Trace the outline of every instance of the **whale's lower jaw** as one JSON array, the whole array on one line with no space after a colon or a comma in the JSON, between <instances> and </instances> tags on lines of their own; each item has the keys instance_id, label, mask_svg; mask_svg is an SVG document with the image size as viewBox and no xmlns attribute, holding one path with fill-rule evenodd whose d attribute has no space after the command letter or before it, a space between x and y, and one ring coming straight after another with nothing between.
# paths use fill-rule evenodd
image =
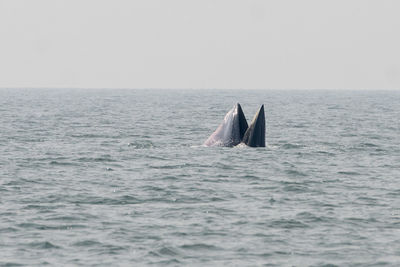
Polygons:
<instances>
[{"instance_id":1,"label":"whale's lower jaw","mask_svg":"<svg viewBox=\"0 0 400 267\"><path fill-rule=\"evenodd\" d=\"M241 107L239 103L238 103L226 114L224 120L218 127L213 134L211 134L209 138L205 141L204 146L217 146L232 147L237 145L241 142L246 131L248 127L247 121L245 117Z\"/></svg>"}]
</instances>

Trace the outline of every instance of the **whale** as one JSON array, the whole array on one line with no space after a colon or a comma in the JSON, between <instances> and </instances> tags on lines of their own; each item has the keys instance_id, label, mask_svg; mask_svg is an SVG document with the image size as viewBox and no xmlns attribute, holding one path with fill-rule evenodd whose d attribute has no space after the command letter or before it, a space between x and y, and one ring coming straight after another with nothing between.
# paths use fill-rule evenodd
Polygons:
<instances>
[{"instance_id":1,"label":"whale","mask_svg":"<svg viewBox=\"0 0 400 267\"><path fill-rule=\"evenodd\" d=\"M237 103L225 116L223 121L204 143L205 146L214 146L233 147L240 144L244 144L250 147L265 147L265 118L264 105L261 106L251 122L249 127L243 111L239 103Z\"/></svg>"},{"instance_id":2,"label":"whale","mask_svg":"<svg viewBox=\"0 0 400 267\"><path fill-rule=\"evenodd\" d=\"M242 109L238 102L225 116L223 121L204 143L205 146L215 146L232 147L237 145L241 143L244 136L248 128L248 124Z\"/></svg>"},{"instance_id":3,"label":"whale","mask_svg":"<svg viewBox=\"0 0 400 267\"><path fill-rule=\"evenodd\" d=\"M250 147L265 147L265 122L264 105L262 105L257 112L245 133L242 140L243 143Z\"/></svg>"}]
</instances>

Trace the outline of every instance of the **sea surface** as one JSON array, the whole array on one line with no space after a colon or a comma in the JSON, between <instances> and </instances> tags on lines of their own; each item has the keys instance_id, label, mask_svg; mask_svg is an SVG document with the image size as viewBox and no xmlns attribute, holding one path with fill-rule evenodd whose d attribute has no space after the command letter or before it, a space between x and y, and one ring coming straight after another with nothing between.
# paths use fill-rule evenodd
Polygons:
<instances>
[{"instance_id":1,"label":"sea surface","mask_svg":"<svg viewBox=\"0 0 400 267\"><path fill-rule=\"evenodd\" d=\"M311 266L400 266L400 91L209 90L31 89L0 89L0 266ZM267 148L234 147L202 147L203 143L222 121L225 115L239 101L249 122L261 104L265 104Z\"/></svg>"}]
</instances>

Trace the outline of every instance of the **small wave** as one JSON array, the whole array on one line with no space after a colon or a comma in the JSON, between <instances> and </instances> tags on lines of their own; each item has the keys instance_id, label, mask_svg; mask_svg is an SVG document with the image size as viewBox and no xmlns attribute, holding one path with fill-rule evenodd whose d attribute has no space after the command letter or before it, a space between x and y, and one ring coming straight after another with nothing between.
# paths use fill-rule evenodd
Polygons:
<instances>
[{"instance_id":1,"label":"small wave","mask_svg":"<svg viewBox=\"0 0 400 267\"><path fill-rule=\"evenodd\" d=\"M78 161L83 162L116 162L116 160L112 159L110 155L103 155L99 157L84 157L78 158Z\"/></svg>"},{"instance_id":2,"label":"small wave","mask_svg":"<svg viewBox=\"0 0 400 267\"><path fill-rule=\"evenodd\" d=\"M182 263L178 260L174 258L173 259L165 260L153 263L160 266L174 265L175 267L178 263L178 265Z\"/></svg>"},{"instance_id":3,"label":"small wave","mask_svg":"<svg viewBox=\"0 0 400 267\"><path fill-rule=\"evenodd\" d=\"M69 136L72 136L70 137L77 138L108 138L113 137L108 135L94 134L73 134Z\"/></svg>"},{"instance_id":4,"label":"small wave","mask_svg":"<svg viewBox=\"0 0 400 267\"><path fill-rule=\"evenodd\" d=\"M336 105L328 107L328 110L343 110L344 108L338 105Z\"/></svg>"},{"instance_id":5,"label":"small wave","mask_svg":"<svg viewBox=\"0 0 400 267\"><path fill-rule=\"evenodd\" d=\"M236 148L241 149L245 148L249 148L249 146L245 145L247 144L241 143L237 145L233 148Z\"/></svg>"},{"instance_id":6,"label":"small wave","mask_svg":"<svg viewBox=\"0 0 400 267\"><path fill-rule=\"evenodd\" d=\"M17 226L24 229L33 229L44 230L48 230L52 228L50 227L42 224L30 223L20 223L22 224L18 224Z\"/></svg>"},{"instance_id":7,"label":"small wave","mask_svg":"<svg viewBox=\"0 0 400 267\"><path fill-rule=\"evenodd\" d=\"M312 213L308 212L301 212L297 214L296 213L296 218L307 221L308 222L315 222L330 221L324 219L326 218L320 217Z\"/></svg>"},{"instance_id":8,"label":"small wave","mask_svg":"<svg viewBox=\"0 0 400 267\"><path fill-rule=\"evenodd\" d=\"M144 191L156 191L160 192L166 190L163 188L151 185L144 185L146 186L142 186L141 189Z\"/></svg>"},{"instance_id":9,"label":"small wave","mask_svg":"<svg viewBox=\"0 0 400 267\"><path fill-rule=\"evenodd\" d=\"M22 224L18 224L17 226L24 229L28 229L45 230L61 230L83 228L87 228L87 226L85 225L48 225L32 223L20 223Z\"/></svg>"},{"instance_id":10,"label":"small wave","mask_svg":"<svg viewBox=\"0 0 400 267\"><path fill-rule=\"evenodd\" d=\"M151 165L148 167L155 169L173 169L190 168L206 168L211 166L203 164L195 163L183 163L183 164L165 165Z\"/></svg>"},{"instance_id":11,"label":"small wave","mask_svg":"<svg viewBox=\"0 0 400 267\"><path fill-rule=\"evenodd\" d=\"M275 220L271 222L270 226L277 228L293 229L294 228L306 228L310 227L306 224L300 221L292 219L282 219L278 220Z\"/></svg>"},{"instance_id":12,"label":"small wave","mask_svg":"<svg viewBox=\"0 0 400 267\"><path fill-rule=\"evenodd\" d=\"M367 224L373 223L378 221L376 219L371 217L369 218L350 217L346 217L348 218L345 218L345 222L346 221L356 224L363 223L369 225Z\"/></svg>"},{"instance_id":13,"label":"small wave","mask_svg":"<svg viewBox=\"0 0 400 267\"><path fill-rule=\"evenodd\" d=\"M164 197L161 198L159 197L155 198L151 198L146 200L146 202L151 202L170 203L195 203L204 202L204 200L199 198L191 197L177 197L179 198L173 197L166 198Z\"/></svg>"},{"instance_id":14,"label":"small wave","mask_svg":"<svg viewBox=\"0 0 400 267\"><path fill-rule=\"evenodd\" d=\"M303 177L308 176L307 174L300 171L294 170L286 170L285 172L289 175L297 177L299 176Z\"/></svg>"},{"instance_id":15,"label":"small wave","mask_svg":"<svg viewBox=\"0 0 400 267\"><path fill-rule=\"evenodd\" d=\"M56 157L49 153L45 153L45 154L50 156L46 157L30 157L24 158L24 160L29 161L39 161L39 162L43 161L47 161L51 160L56 161L64 161L69 159L69 158L64 156L60 156Z\"/></svg>"},{"instance_id":16,"label":"small wave","mask_svg":"<svg viewBox=\"0 0 400 267\"><path fill-rule=\"evenodd\" d=\"M344 175L356 176L361 175L360 173L352 171L340 171L336 173Z\"/></svg>"},{"instance_id":17,"label":"small wave","mask_svg":"<svg viewBox=\"0 0 400 267\"><path fill-rule=\"evenodd\" d=\"M292 144L288 143L281 146L283 147L281 148L286 149L295 149L302 148L305 146L303 145L302 145L294 143Z\"/></svg>"},{"instance_id":18,"label":"small wave","mask_svg":"<svg viewBox=\"0 0 400 267\"><path fill-rule=\"evenodd\" d=\"M208 146L202 145L191 145L188 147L193 148L203 148Z\"/></svg>"},{"instance_id":19,"label":"small wave","mask_svg":"<svg viewBox=\"0 0 400 267\"><path fill-rule=\"evenodd\" d=\"M21 264L14 262L6 262L4 263L0 261L0 265L6 267L14 267L21 266L25 266L25 264Z\"/></svg>"},{"instance_id":20,"label":"small wave","mask_svg":"<svg viewBox=\"0 0 400 267\"><path fill-rule=\"evenodd\" d=\"M266 145L266 149L267 148L270 150L275 150L279 149L279 146L270 144L267 143Z\"/></svg>"},{"instance_id":21,"label":"small wave","mask_svg":"<svg viewBox=\"0 0 400 267\"><path fill-rule=\"evenodd\" d=\"M61 166L76 166L80 165L72 162L64 162L58 161L52 160L54 161L50 161L49 165L50 163L50 165Z\"/></svg>"},{"instance_id":22,"label":"small wave","mask_svg":"<svg viewBox=\"0 0 400 267\"><path fill-rule=\"evenodd\" d=\"M181 168L185 165L151 165L148 167L155 169L176 169Z\"/></svg>"},{"instance_id":23,"label":"small wave","mask_svg":"<svg viewBox=\"0 0 400 267\"><path fill-rule=\"evenodd\" d=\"M117 255L121 253L121 251L126 250L127 248L123 246L119 246L110 244L103 244L102 247L101 251L105 254L112 255Z\"/></svg>"},{"instance_id":24,"label":"small wave","mask_svg":"<svg viewBox=\"0 0 400 267\"><path fill-rule=\"evenodd\" d=\"M63 205L47 205L39 204L41 205L35 204L29 204L22 208L25 210L31 210L29 209L38 210L48 210L62 208L65 206ZM31 203L31 201L27 202L30 203Z\"/></svg>"},{"instance_id":25,"label":"small wave","mask_svg":"<svg viewBox=\"0 0 400 267\"><path fill-rule=\"evenodd\" d=\"M316 152L316 153L329 156L335 156L336 154L331 152L319 150L317 151Z\"/></svg>"},{"instance_id":26,"label":"small wave","mask_svg":"<svg viewBox=\"0 0 400 267\"><path fill-rule=\"evenodd\" d=\"M163 247L158 250L157 251L158 254L161 255L174 256L179 255L179 252L176 250L172 248L168 247Z\"/></svg>"},{"instance_id":27,"label":"small wave","mask_svg":"<svg viewBox=\"0 0 400 267\"><path fill-rule=\"evenodd\" d=\"M152 142L150 141L145 141L143 142L132 142L128 143L128 146L133 148L134 149L144 149L153 148L154 146Z\"/></svg>"},{"instance_id":28,"label":"small wave","mask_svg":"<svg viewBox=\"0 0 400 267\"><path fill-rule=\"evenodd\" d=\"M58 216L47 218L46 221L60 221L64 222L73 221L77 221L81 220L81 218L76 216L67 216L63 215L65 216Z\"/></svg>"},{"instance_id":29,"label":"small wave","mask_svg":"<svg viewBox=\"0 0 400 267\"><path fill-rule=\"evenodd\" d=\"M84 241L79 241L73 244L73 246L82 247L87 247L96 246L103 245L100 242L92 240L82 240Z\"/></svg>"},{"instance_id":30,"label":"small wave","mask_svg":"<svg viewBox=\"0 0 400 267\"><path fill-rule=\"evenodd\" d=\"M383 206L383 207L387 205L381 204L380 204L378 199L376 198L364 196L360 196L362 197L359 197L356 199L365 205L374 206L374 207L379 206Z\"/></svg>"},{"instance_id":31,"label":"small wave","mask_svg":"<svg viewBox=\"0 0 400 267\"><path fill-rule=\"evenodd\" d=\"M164 161L168 160L164 157L152 155L146 155L147 160L148 159L151 159L154 160L152 159L157 160Z\"/></svg>"},{"instance_id":32,"label":"small wave","mask_svg":"<svg viewBox=\"0 0 400 267\"><path fill-rule=\"evenodd\" d=\"M307 128L309 125L302 123L304 124L296 124L291 127L295 128Z\"/></svg>"},{"instance_id":33,"label":"small wave","mask_svg":"<svg viewBox=\"0 0 400 267\"><path fill-rule=\"evenodd\" d=\"M243 176L244 179L253 180L261 180L261 177L260 177L253 175L251 175L247 174Z\"/></svg>"},{"instance_id":34,"label":"small wave","mask_svg":"<svg viewBox=\"0 0 400 267\"><path fill-rule=\"evenodd\" d=\"M203 243L198 243L196 244L188 244L180 246L181 249L188 250L196 250L194 251L203 250L221 250L220 248L213 245L211 245Z\"/></svg>"},{"instance_id":35,"label":"small wave","mask_svg":"<svg viewBox=\"0 0 400 267\"><path fill-rule=\"evenodd\" d=\"M214 163L213 167L218 169L227 170L231 170L235 169L235 166L230 165L232 164L227 164L219 162L215 162L217 163Z\"/></svg>"},{"instance_id":36,"label":"small wave","mask_svg":"<svg viewBox=\"0 0 400 267\"><path fill-rule=\"evenodd\" d=\"M380 147L378 145L371 143L362 143L361 146L366 147Z\"/></svg>"},{"instance_id":37,"label":"small wave","mask_svg":"<svg viewBox=\"0 0 400 267\"><path fill-rule=\"evenodd\" d=\"M8 227L4 228L0 228L0 233L6 233L17 232L18 230L16 228L12 227Z\"/></svg>"},{"instance_id":38,"label":"small wave","mask_svg":"<svg viewBox=\"0 0 400 267\"><path fill-rule=\"evenodd\" d=\"M340 266L335 264L329 263L325 263L320 265L322 266L320 267L338 267Z\"/></svg>"},{"instance_id":39,"label":"small wave","mask_svg":"<svg viewBox=\"0 0 400 267\"><path fill-rule=\"evenodd\" d=\"M9 190L5 188L1 187L0 188L0 192L9 192Z\"/></svg>"},{"instance_id":40,"label":"small wave","mask_svg":"<svg viewBox=\"0 0 400 267\"><path fill-rule=\"evenodd\" d=\"M118 197L114 198L110 198L94 196L75 196L72 200L71 198L71 203L76 204L82 204L103 205L116 205L135 204L142 203L143 201L139 199L129 195L125 195Z\"/></svg>"},{"instance_id":41,"label":"small wave","mask_svg":"<svg viewBox=\"0 0 400 267\"><path fill-rule=\"evenodd\" d=\"M306 186L298 184L288 184L290 185L286 185L283 189L285 191L293 192L297 192L301 193L302 192L306 192L308 188Z\"/></svg>"},{"instance_id":42,"label":"small wave","mask_svg":"<svg viewBox=\"0 0 400 267\"><path fill-rule=\"evenodd\" d=\"M27 245L33 248L40 249L56 249L60 248L59 246L55 245L50 242L46 241L42 242L34 242Z\"/></svg>"},{"instance_id":43,"label":"small wave","mask_svg":"<svg viewBox=\"0 0 400 267\"><path fill-rule=\"evenodd\" d=\"M210 202L220 202L225 201L225 199L217 197L211 197L210 200Z\"/></svg>"},{"instance_id":44,"label":"small wave","mask_svg":"<svg viewBox=\"0 0 400 267\"><path fill-rule=\"evenodd\" d=\"M161 179L166 180L176 180L180 179L176 176L168 175L169 176L165 176Z\"/></svg>"}]
</instances>

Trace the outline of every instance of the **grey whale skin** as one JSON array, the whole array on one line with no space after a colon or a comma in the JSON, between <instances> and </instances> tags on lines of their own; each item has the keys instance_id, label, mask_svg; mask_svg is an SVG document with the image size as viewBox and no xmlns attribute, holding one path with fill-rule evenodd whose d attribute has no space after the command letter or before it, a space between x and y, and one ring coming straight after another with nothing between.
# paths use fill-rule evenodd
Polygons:
<instances>
[{"instance_id":1,"label":"grey whale skin","mask_svg":"<svg viewBox=\"0 0 400 267\"><path fill-rule=\"evenodd\" d=\"M209 138L204 143L205 146L217 146L232 147L237 145L243 143L251 147L265 147L265 121L264 106L262 105L254 117L249 127L242 109L238 102L225 116L223 121Z\"/></svg>"},{"instance_id":2,"label":"grey whale skin","mask_svg":"<svg viewBox=\"0 0 400 267\"><path fill-rule=\"evenodd\" d=\"M247 121L241 107L238 102L225 116L224 120L205 142L204 145L207 146L219 146L232 147L237 145L241 142L244 135L248 127Z\"/></svg>"}]
</instances>

